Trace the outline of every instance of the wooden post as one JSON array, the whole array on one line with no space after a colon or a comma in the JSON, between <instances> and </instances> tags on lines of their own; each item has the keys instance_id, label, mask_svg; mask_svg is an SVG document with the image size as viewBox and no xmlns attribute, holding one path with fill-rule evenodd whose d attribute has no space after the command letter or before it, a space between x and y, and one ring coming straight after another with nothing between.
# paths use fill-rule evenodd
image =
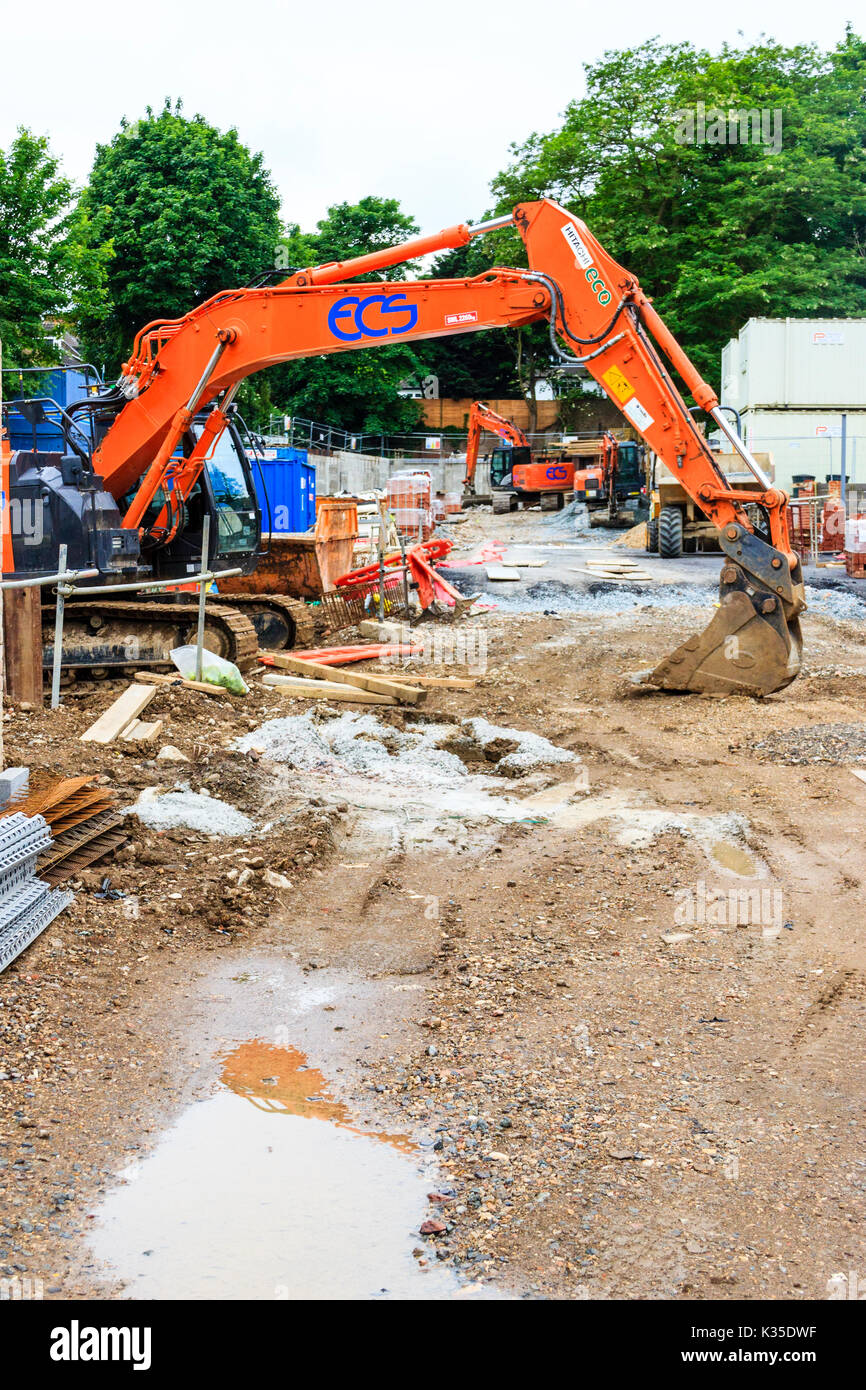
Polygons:
<instances>
[{"instance_id":1,"label":"wooden post","mask_svg":"<svg viewBox=\"0 0 866 1390\"><path fill-rule=\"evenodd\" d=\"M5 691L7 698L15 702L28 702L40 708L43 701L41 590L38 586L3 591L5 667Z\"/></svg>"}]
</instances>

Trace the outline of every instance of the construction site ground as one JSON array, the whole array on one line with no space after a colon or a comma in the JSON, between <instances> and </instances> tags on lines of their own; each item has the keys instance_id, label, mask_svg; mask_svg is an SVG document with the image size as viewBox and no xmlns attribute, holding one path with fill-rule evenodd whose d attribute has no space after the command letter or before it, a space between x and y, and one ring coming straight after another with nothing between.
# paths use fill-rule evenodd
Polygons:
<instances>
[{"instance_id":1,"label":"construction site ground","mask_svg":"<svg viewBox=\"0 0 866 1390\"><path fill-rule=\"evenodd\" d=\"M113 862L81 874L75 903L0 979L0 1276L43 1279L46 1296L294 1297L298 1288L328 1296L716 1299L825 1298L832 1277L864 1264L866 1010L862 832L866 786L850 769L866 766L866 628L856 586L815 575L822 596L804 617L805 671L790 688L764 701L684 697L638 689L628 680L709 620L718 556L664 563L623 546L607 553L648 563L655 579L636 585L603 584L582 571L591 552L612 540L534 511L505 517L478 510L453 530L459 586L498 606L455 625L432 621L426 631L477 636L417 670L459 678L486 643L486 667L471 690L432 689L418 710L291 701L253 679L248 697L217 699L189 690L162 689L147 711L188 762L159 761L133 744L83 745L78 737L123 688L119 682L68 689L59 712L8 710L3 727L6 763L109 778L124 806L180 783L214 802L214 819L163 830L131 817L132 844ZM464 559L493 537L535 563L516 584L496 584ZM284 734L296 756L275 762L281 731L259 734L267 720L305 717ZM226 835L220 802L249 818L251 830ZM750 921L728 921L740 890L752 890ZM572 756L562 761L514 734L535 733ZM296 1267L312 1243L321 1253L315 1276ZM303 740L316 734L326 752L304 763Z\"/></svg>"}]
</instances>

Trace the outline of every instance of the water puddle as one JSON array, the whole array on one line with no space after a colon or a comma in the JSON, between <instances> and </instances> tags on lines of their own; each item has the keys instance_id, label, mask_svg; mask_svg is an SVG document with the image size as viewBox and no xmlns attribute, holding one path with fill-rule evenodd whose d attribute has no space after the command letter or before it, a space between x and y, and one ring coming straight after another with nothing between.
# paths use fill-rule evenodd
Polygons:
<instances>
[{"instance_id":1,"label":"water puddle","mask_svg":"<svg viewBox=\"0 0 866 1390\"><path fill-rule=\"evenodd\" d=\"M765 877L767 867L744 846L748 826L747 819L736 813L705 815L688 812L677 813L652 805L645 794L636 789L615 789L588 796L585 783L579 780L562 783L524 799L521 804L525 810L542 814L549 822L559 828L574 829L606 820L613 821L615 842L627 848L639 849L648 847L659 835L673 831L696 841L708 857L730 872L741 877Z\"/></svg>"},{"instance_id":2,"label":"water puddle","mask_svg":"<svg viewBox=\"0 0 866 1390\"><path fill-rule=\"evenodd\" d=\"M124 1184L107 1195L89 1239L93 1252L106 1267L107 1277L124 1281L126 1297L144 1299L443 1299L486 1289L465 1289L451 1270L436 1264L432 1249L424 1251L433 1265L421 1268L412 1251L426 1243L417 1234L436 1178L424 1175L418 1151L407 1136L373 1132L357 1123L301 1051L257 1040L240 1044L223 1058L219 1091L185 1109L148 1157L121 1174Z\"/></svg>"},{"instance_id":3,"label":"water puddle","mask_svg":"<svg viewBox=\"0 0 866 1390\"><path fill-rule=\"evenodd\" d=\"M741 877L752 878L758 875L758 864L755 857L736 845L722 841L713 845L711 852L714 860L730 872Z\"/></svg>"}]
</instances>

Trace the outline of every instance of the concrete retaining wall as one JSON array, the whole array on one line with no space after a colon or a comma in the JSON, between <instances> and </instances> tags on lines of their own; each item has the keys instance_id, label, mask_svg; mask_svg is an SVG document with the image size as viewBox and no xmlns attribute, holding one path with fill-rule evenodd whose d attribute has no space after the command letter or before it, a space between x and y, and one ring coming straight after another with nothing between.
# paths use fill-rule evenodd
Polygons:
<instances>
[{"instance_id":1,"label":"concrete retaining wall","mask_svg":"<svg viewBox=\"0 0 866 1390\"><path fill-rule=\"evenodd\" d=\"M405 469L422 468L430 472L434 492L461 492L466 462L462 459L432 462L424 459L405 459L398 461L346 451L330 455L319 454L309 451L308 460L316 468L316 491L318 496L334 495L345 492L360 493L384 489L390 475ZM476 490L483 493L489 489L489 473L486 463L479 461L476 477Z\"/></svg>"}]
</instances>

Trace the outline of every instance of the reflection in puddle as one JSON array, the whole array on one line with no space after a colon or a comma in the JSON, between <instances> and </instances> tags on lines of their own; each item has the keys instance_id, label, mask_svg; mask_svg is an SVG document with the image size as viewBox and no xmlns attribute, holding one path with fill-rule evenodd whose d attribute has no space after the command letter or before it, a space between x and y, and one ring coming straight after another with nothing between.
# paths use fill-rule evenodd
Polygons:
<instances>
[{"instance_id":1,"label":"reflection in puddle","mask_svg":"<svg viewBox=\"0 0 866 1390\"><path fill-rule=\"evenodd\" d=\"M408 1138L369 1133L352 1124L345 1106L330 1095L323 1073L308 1067L303 1053L258 1042L244 1043L224 1059L221 1091L186 1108L149 1156L122 1175L126 1182L105 1198L90 1238L95 1257L106 1264L106 1277L123 1280L128 1298L296 1299L447 1298L461 1292L454 1272L435 1264L423 1270L412 1256L432 1181L422 1175Z\"/></svg>"},{"instance_id":2,"label":"reflection in puddle","mask_svg":"<svg viewBox=\"0 0 866 1390\"><path fill-rule=\"evenodd\" d=\"M351 1123L347 1107L329 1095L326 1080L322 1072L307 1065L305 1053L293 1048L282 1048L257 1040L241 1045L225 1058L221 1079L230 1090L252 1102L260 1110L326 1120L355 1134L387 1143L403 1153L414 1154L417 1148L407 1136L376 1133Z\"/></svg>"}]
</instances>

